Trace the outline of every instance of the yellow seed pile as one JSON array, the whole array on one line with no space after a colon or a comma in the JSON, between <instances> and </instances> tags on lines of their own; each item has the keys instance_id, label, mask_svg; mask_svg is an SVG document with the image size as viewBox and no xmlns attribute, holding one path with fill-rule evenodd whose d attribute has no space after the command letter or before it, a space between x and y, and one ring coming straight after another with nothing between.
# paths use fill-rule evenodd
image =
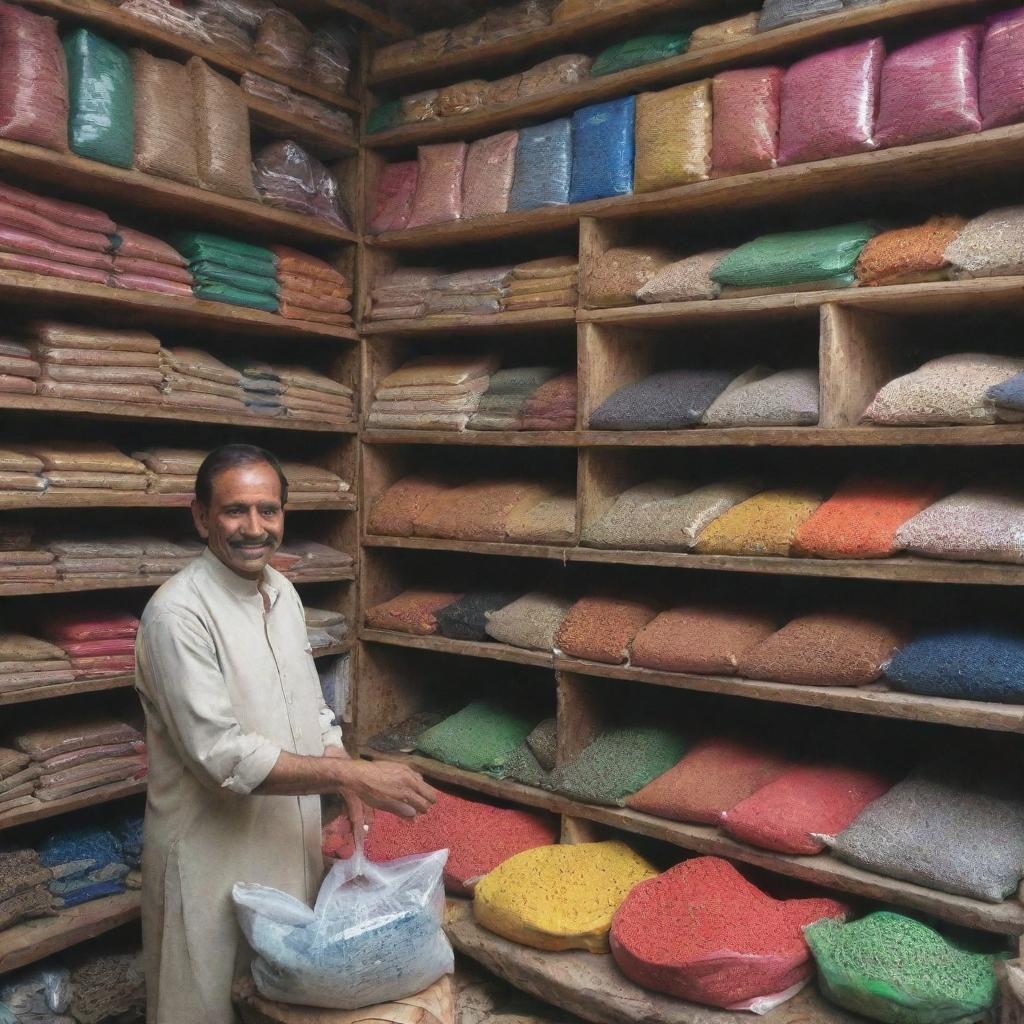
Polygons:
<instances>
[{"instance_id":1,"label":"yellow seed pile","mask_svg":"<svg viewBox=\"0 0 1024 1024\"><path fill-rule=\"evenodd\" d=\"M713 522L700 534L693 551L703 554L788 556L797 530L815 511L821 503L821 495L808 488L764 491L735 506Z\"/></svg>"}]
</instances>

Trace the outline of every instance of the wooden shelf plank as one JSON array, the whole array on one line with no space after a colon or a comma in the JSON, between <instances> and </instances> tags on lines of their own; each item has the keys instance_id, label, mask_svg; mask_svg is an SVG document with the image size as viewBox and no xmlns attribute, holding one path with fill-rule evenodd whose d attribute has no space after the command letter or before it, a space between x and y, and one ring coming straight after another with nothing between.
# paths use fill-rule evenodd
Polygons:
<instances>
[{"instance_id":1,"label":"wooden shelf plank","mask_svg":"<svg viewBox=\"0 0 1024 1024\"><path fill-rule=\"evenodd\" d=\"M138 325L140 316L144 316L148 327L188 327L270 337L319 339L335 343L357 341L359 336L354 329L294 320L258 310L200 299L121 289L87 282L73 281L13 270L0 270L0 301L28 306L45 311L80 312L111 314Z\"/></svg>"},{"instance_id":2,"label":"wooden shelf plank","mask_svg":"<svg viewBox=\"0 0 1024 1024\"><path fill-rule=\"evenodd\" d=\"M578 441L574 431L465 431L390 430L365 427L361 433L361 439L364 443L385 445L394 444L414 444L472 446L522 447L577 447Z\"/></svg>"},{"instance_id":3,"label":"wooden shelf plank","mask_svg":"<svg viewBox=\"0 0 1024 1024\"><path fill-rule=\"evenodd\" d=\"M530 122L567 114L585 105L705 77L732 66L750 66L772 63L869 30L885 31L909 20L962 11L967 13L985 4L976 0L889 0L885 4L849 9L765 32L719 46L698 49L678 56L613 74L586 79L552 93L452 117L412 124L363 137L363 145L368 148L408 147L424 143L478 137ZM484 66L483 77L490 77L490 71Z\"/></svg>"},{"instance_id":4,"label":"wooden shelf plank","mask_svg":"<svg viewBox=\"0 0 1024 1024\"><path fill-rule=\"evenodd\" d=\"M817 198L854 190L875 195L920 192L922 188L1010 172L1024 159L1024 124L946 139L703 181L654 192L607 198L566 206L502 214L383 234L368 240L372 245L394 249L423 249L552 232L574 225L580 217L591 216L605 219L670 217L726 211L733 212L776 205L804 204Z\"/></svg>"},{"instance_id":5,"label":"wooden shelf plank","mask_svg":"<svg viewBox=\"0 0 1024 1024\"><path fill-rule=\"evenodd\" d=\"M68 683L23 689L0 694L0 706L2 706L75 696L82 694L134 687L134 675L120 675L98 679L84 680Z\"/></svg>"},{"instance_id":6,"label":"wooden shelf plank","mask_svg":"<svg viewBox=\"0 0 1024 1024\"><path fill-rule=\"evenodd\" d=\"M948 561L906 557L883 560L842 560L690 554L683 552L627 551L548 545L465 541L420 537L395 537L367 535L363 538L364 547L444 551L486 555L549 559L564 562L636 565L705 571L720 571L774 575L869 579L893 581L1018 586L1024 584L1024 565Z\"/></svg>"},{"instance_id":7,"label":"wooden shelf plank","mask_svg":"<svg viewBox=\"0 0 1024 1024\"><path fill-rule=\"evenodd\" d=\"M284 139L290 139L300 144L324 161L330 161L352 156L358 153L358 143L354 136L343 134L305 116L283 109L276 104L261 97L245 94L252 123Z\"/></svg>"},{"instance_id":8,"label":"wooden shelf plank","mask_svg":"<svg viewBox=\"0 0 1024 1024\"><path fill-rule=\"evenodd\" d=\"M574 307L557 307L553 308L515 311L483 315L441 315L405 320L365 321L360 326L361 335L366 336L431 333L489 332L511 330L529 330L548 327L558 327L576 323L576 311Z\"/></svg>"},{"instance_id":9,"label":"wooden shelf plank","mask_svg":"<svg viewBox=\"0 0 1024 1024\"><path fill-rule=\"evenodd\" d=\"M140 492L136 493L114 494L97 488L95 495L84 495L79 492L69 498L58 489L42 493L34 492L0 492L0 511L14 510L98 508L188 508L192 500L192 495L169 495ZM354 511L356 507L355 495L340 495L336 498L320 498L308 501L288 500L287 511Z\"/></svg>"},{"instance_id":10,"label":"wooden shelf plank","mask_svg":"<svg viewBox=\"0 0 1024 1024\"><path fill-rule=\"evenodd\" d=\"M33 804L17 808L5 814L0 814L0 831L12 828L90 807L102 805L119 799L144 793L146 789L146 781L126 781L101 787L63 799L48 802L38 800Z\"/></svg>"},{"instance_id":11,"label":"wooden shelf plank","mask_svg":"<svg viewBox=\"0 0 1024 1024\"><path fill-rule=\"evenodd\" d=\"M708 676L657 671L629 666L612 666L545 652L524 650L493 642L480 643L430 636L423 637L363 627L359 635L363 642L531 665L600 678L740 697L768 702L822 708L875 716L1005 732L1024 733L1024 706L930 697L895 691L849 687L808 686L752 680L734 676Z\"/></svg>"},{"instance_id":12,"label":"wooden shelf plank","mask_svg":"<svg viewBox=\"0 0 1024 1024\"><path fill-rule=\"evenodd\" d=\"M0 933L0 975L34 963L139 918L141 911L141 893L133 891L107 897L64 910L55 917L44 918L18 925Z\"/></svg>"},{"instance_id":13,"label":"wooden shelf plank","mask_svg":"<svg viewBox=\"0 0 1024 1024\"><path fill-rule=\"evenodd\" d=\"M305 77L265 63L253 55L234 52L195 40L126 13L106 0L22 0L29 6L51 16L84 24L123 42L147 45L159 51L173 53L180 61L197 55L214 66L237 75L250 71L340 108L356 113L360 111L359 101L323 88Z\"/></svg>"},{"instance_id":14,"label":"wooden shelf plank","mask_svg":"<svg viewBox=\"0 0 1024 1024\"><path fill-rule=\"evenodd\" d=\"M16 174L33 183L44 183L60 188L62 195L77 193L95 202L131 203L133 207L170 218L186 218L207 228L218 227L232 234L254 235L265 241L274 239L300 245L308 243L337 245L359 240L354 233L317 218L280 209L254 201L238 199L137 171L118 168L71 154L57 153L37 146L0 139L0 170Z\"/></svg>"},{"instance_id":15,"label":"wooden shelf plank","mask_svg":"<svg viewBox=\"0 0 1024 1024\"><path fill-rule=\"evenodd\" d=\"M785 855L749 846L730 838L711 827L674 822L629 810L584 804L515 783L502 782L419 756L398 754L379 755L367 750L362 753L373 758L403 761L430 778L492 796L607 825L626 832L648 836L696 853L725 857L806 882L876 900L908 907L959 925L1006 935L1024 935L1024 906L1017 899L991 904L934 890L853 867L826 853L813 856Z\"/></svg>"},{"instance_id":16,"label":"wooden shelf plank","mask_svg":"<svg viewBox=\"0 0 1024 1024\"><path fill-rule=\"evenodd\" d=\"M376 9L375 5L358 0L323 0L324 4L330 9L341 12L362 21L371 28L379 31L388 36L398 39L405 38L412 35L412 28L400 20Z\"/></svg>"}]
</instances>

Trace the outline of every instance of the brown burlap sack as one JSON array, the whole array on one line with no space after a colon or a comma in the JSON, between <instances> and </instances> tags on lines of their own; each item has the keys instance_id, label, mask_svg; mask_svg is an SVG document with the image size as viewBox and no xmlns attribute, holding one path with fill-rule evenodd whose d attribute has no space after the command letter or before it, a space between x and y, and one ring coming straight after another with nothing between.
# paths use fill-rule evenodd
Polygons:
<instances>
[{"instance_id":1,"label":"brown burlap sack","mask_svg":"<svg viewBox=\"0 0 1024 1024\"><path fill-rule=\"evenodd\" d=\"M159 59L139 49L132 52L134 85L135 167L142 171L192 185L200 184L197 158L194 101L188 68L173 61Z\"/></svg>"}]
</instances>

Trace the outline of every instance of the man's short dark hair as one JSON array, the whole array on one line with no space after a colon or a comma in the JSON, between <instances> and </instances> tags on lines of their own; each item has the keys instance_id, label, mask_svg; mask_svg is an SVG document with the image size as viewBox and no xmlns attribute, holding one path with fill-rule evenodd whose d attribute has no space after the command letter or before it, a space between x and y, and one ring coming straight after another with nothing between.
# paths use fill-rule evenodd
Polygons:
<instances>
[{"instance_id":1,"label":"man's short dark hair","mask_svg":"<svg viewBox=\"0 0 1024 1024\"><path fill-rule=\"evenodd\" d=\"M216 477L223 472L238 467L262 464L269 465L276 473L279 480L282 506L287 502L288 492L288 482L279 460L270 452L260 447L246 444L231 444L218 447L208 454L198 470L195 485L196 499L204 506L208 508L211 502L214 482Z\"/></svg>"}]
</instances>

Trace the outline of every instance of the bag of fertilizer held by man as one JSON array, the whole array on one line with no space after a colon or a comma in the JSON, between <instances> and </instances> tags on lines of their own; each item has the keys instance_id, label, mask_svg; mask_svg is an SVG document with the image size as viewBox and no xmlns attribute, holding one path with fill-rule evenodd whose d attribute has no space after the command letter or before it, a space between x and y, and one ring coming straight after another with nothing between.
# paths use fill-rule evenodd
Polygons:
<instances>
[{"instance_id":1,"label":"bag of fertilizer held by man","mask_svg":"<svg viewBox=\"0 0 1024 1024\"><path fill-rule=\"evenodd\" d=\"M398 1000L423 990L454 969L454 954L442 930L444 899L442 874L449 852L443 850L422 856L413 856L376 864L367 861L361 851L332 867L321 887L314 908L283 892L254 883L235 883L233 898L240 926L256 955L251 972L260 995L271 1001L347 1010Z\"/></svg>"}]
</instances>

